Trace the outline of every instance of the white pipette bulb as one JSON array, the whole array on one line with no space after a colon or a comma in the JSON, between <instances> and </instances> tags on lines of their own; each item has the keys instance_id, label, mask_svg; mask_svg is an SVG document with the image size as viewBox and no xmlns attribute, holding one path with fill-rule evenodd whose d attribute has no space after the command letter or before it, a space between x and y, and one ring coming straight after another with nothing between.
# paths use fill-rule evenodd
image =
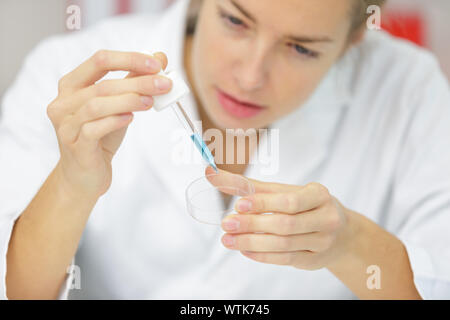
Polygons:
<instances>
[{"instance_id":1,"label":"white pipette bulb","mask_svg":"<svg viewBox=\"0 0 450 320\"><path fill-rule=\"evenodd\" d=\"M158 112L179 101L183 97L190 93L190 90L188 86L184 81L182 76L178 72L174 71L166 72L162 70L158 74L166 77L172 80L172 89L167 94L161 95L157 95L153 96L154 103L153 108Z\"/></svg>"}]
</instances>

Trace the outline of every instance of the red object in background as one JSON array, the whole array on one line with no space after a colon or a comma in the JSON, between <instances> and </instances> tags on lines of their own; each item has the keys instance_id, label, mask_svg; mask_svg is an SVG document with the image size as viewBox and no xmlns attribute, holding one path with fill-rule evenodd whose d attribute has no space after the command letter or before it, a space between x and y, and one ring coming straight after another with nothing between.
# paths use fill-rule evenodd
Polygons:
<instances>
[{"instance_id":1,"label":"red object in background","mask_svg":"<svg viewBox=\"0 0 450 320\"><path fill-rule=\"evenodd\" d=\"M124 14L129 13L131 12L132 0L116 0L117 2L117 14Z\"/></svg>"},{"instance_id":2,"label":"red object in background","mask_svg":"<svg viewBox=\"0 0 450 320\"><path fill-rule=\"evenodd\" d=\"M424 19L420 12L398 11L391 11L384 14L382 21L382 28L390 33L395 36L407 39L421 46L426 46L425 27L426 24Z\"/></svg>"},{"instance_id":3,"label":"red object in background","mask_svg":"<svg viewBox=\"0 0 450 320\"><path fill-rule=\"evenodd\" d=\"M116 0L116 14L126 14L132 12L133 8L133 2L136 0ZM169 7L175 0L160 0L164 5L165 7ZM145 0L148 1L155 1L153 0Z\"/></svg>"}]
</instances>

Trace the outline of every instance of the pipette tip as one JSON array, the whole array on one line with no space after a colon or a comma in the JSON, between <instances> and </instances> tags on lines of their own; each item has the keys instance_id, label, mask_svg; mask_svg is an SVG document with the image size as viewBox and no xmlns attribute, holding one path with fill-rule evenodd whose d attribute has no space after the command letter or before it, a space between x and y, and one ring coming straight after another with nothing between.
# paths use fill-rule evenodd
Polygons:
<instances>
[{"instance_id":1,"label":"pipette tip","mask_svg":"<svg viewBox=\"0 0 450 320\"><path fill-rule=\"evenodd\" d=\"M212 169L214 169L216 173L218 173L218 169L215 163L211 163L210 166L214 168Z\"/></svg>"}]
</instances>

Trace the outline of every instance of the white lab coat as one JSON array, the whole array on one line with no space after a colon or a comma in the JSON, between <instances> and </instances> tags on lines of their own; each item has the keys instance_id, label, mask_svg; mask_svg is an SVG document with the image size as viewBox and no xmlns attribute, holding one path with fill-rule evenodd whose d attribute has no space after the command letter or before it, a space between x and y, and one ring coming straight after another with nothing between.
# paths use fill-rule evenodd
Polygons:
<instances>
[{"instance_id":1,"label":"white lab coat","mask_svg":"<svg viewBox=\"0 0 450 320\"><path fill-rule=\"evenodd\" d=\"M409 255L416 285L423 298L450 298L450 104L449 85L432 55L403 41L393 39L383 32L371 31L359 46L351 50L329 73L308 101L294 112L274 123L272 127L280 130L278 174L268 175L262 164L251 165L245 175L256 179L300 185L315 181L323 184L346 206L366 216L402 240ZM188 138L173 134L181 127L171 111L136 113L124 141L113 161L113 182L108 192L100 198L89 219L74 260L80 271L82 288L70 290L68 298L159 299L354 299L354 294L327 270L306 271L290 267L258 263L223 247L220 240L223 233L220 227L201 224L192 219L186 211L184 192L188 183L204 174L204 165L199 161L188 164L174 163L174 140L194 150ZM187 1L179 1L162 16L147 14L110 19L92 28L70 35L57 36L43 42L29 55L17 79L3 98L0 128L0 295L5 298L6 253L14 221L26 207L57 162L59 151L54 130L46 114L47 105L57 96L57 80L99 49L130 51L165 51L169 58L169 69L182 69L182 43ZM192 96L182 100L192 117L198 118ZM59 298L67 298L69 276ZM109 77L123 77L124 73L111 73Z\"/></svg>"}]
</instances>

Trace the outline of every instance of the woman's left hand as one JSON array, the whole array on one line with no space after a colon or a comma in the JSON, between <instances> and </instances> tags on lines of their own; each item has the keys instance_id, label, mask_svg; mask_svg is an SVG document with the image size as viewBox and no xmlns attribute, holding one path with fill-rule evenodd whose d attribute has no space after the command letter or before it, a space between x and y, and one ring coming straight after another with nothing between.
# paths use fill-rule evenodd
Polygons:
<instances>
[{"instance_id":1,"label":"woman's left hand","mask_svg":"<svg viewBox=\"0 0 450 320\"><path fill-rule=\"evenodd\" d=\"M226 248L241 251L243 255L258 262L281 265L289 265L301 269L312 270L330 266L349 251L354 235L351 216L352 212L344 207L329 191L325 186L315 182L300 186L263 182L249 179L255 187L255 193L236 202L235 210L240 214L232 214L223 219L222 228L227 232L222 238L222 242Z\"/></svg>"}]
</instances>

